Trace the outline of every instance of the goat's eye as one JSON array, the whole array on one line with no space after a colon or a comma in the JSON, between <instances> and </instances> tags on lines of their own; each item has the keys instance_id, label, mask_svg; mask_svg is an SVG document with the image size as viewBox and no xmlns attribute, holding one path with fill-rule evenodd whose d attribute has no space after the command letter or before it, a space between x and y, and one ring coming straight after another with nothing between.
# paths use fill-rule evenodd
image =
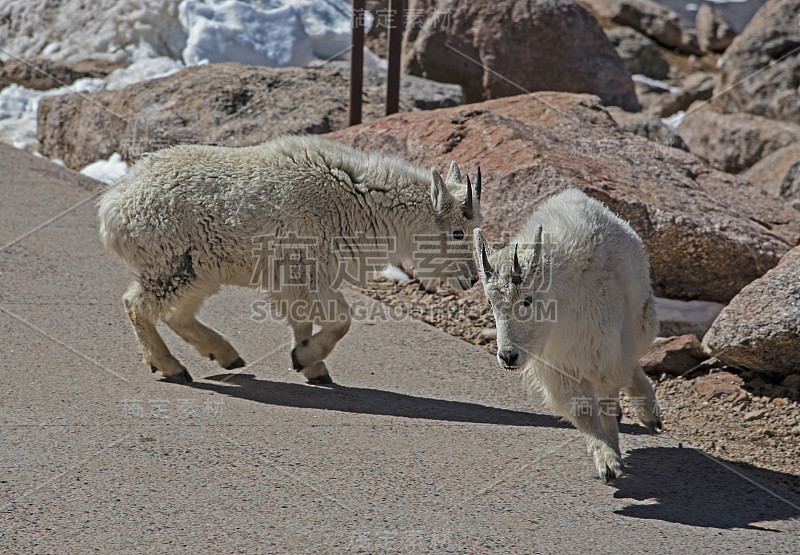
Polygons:
<instances>
[{"instance_id":1,"label":"goat's eye","mask_svg":"<svg viewBox=\"0 0 800 555\"><path fill-rule=\"evenodd\" d=\"M456 240L463 240L464 238L464 233L462 229L453 229L451 233L453 238Z\"/></svg>"},{"instance_id":2,"label":"goat's eye","mask_svg":"<svg viewBox=\"0 0 800 555\"><path fill-rule=\"evenodd\" d=\"M523 306L527 307L531 305L533 303L533 299L532 296L528 295L523 300Z\"/></svg>"}]
</instances>

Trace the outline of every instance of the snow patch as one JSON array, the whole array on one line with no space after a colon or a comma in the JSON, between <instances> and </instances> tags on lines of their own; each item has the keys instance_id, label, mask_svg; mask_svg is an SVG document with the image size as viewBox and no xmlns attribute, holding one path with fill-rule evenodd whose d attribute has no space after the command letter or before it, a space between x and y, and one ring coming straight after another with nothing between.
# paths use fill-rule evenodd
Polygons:
<instances>
[{"instance_id":1,"label":"snow patch","mask_svg":"<svg viewBox=\"0 0 800 555\"><path fill-rule=\"evenodd\" d=\"M635 74L631 76L633 81L642 83L654 88L665 90L671 93L677 93L680 89L677 87L672 86L662 81L651 78L641 74Z\"/></svg>"},{"instance_id":2,"label":"snow patch","mask_svg":"<svg viewBox=\"0 0 800 555\"><path fill-rule=\"evenodd\" d=\"M111 185L114 183L126 173L128 166L122 159L121 155L117 153L113 153L107 160L100 160L92 163L82 169L80 173L101 182Z\"/></svg>"},{"instance_id":3,"label":"snow patch","mask_svg":"<svg viewBox=\"0 0 800 555\"><path fill-rule=\"evenodd\" d=\"M179 19L188 36L182 59L188 65L230 61L272 67L305 66L317 59L345 58L350 46L351 20L351 5L344 0L253 0L249 2L242 0L184 0L179 6Z\"/></svg>"},{"instance_id":4,"label":"snow patch","mask_svg":"<svg viewBox=\"0 0 800 555\"><path fill-rule=\"evenodd\" d=\"M381 276L390 280L401 282L406 282L412 279L401 269L395 266L391 265L387 265L382 272Z\"/></svg>"},{"instance_id":5,"label":"snow patch","mask_svg":"<svg viewBox=\"0 0 800 555\"><path fill-rule=\"evenodd\" d=\"M670 116L665 118L661 118L662 123L668 127L673 130L677 130L686 115L686 111L682 110Z\"/></svg>"},{"instance_id":6,"label":"snow patch","mask_svg":"<svg viewBox=\"0 0 800 555\"><path fill-rule=\"evenodd\" d=\"M0 141L11 144L17 148L33 151L38 148L37 132L37 113L40 100L44 97L72 93L92 93L97 91L105 84L103 79L84 78L76 81L70 85L46 91L30 89L14 84L0 90Z\"/></svg>"},{"instance_id":7,"label":"snow patch","mask_svg":"<svg viewBox=\"0 0 800 555\"><path fill-rule=\"evenodd\" d=\"M161 56L153 58L142 58L132 64L126 68L120 68L115 70L108 75L106 79L106 89L111 90L119 90L131 85L147 80L165 77L185 68L185 65L181 62L168 57Z\"/></svg>"}]
</instances>

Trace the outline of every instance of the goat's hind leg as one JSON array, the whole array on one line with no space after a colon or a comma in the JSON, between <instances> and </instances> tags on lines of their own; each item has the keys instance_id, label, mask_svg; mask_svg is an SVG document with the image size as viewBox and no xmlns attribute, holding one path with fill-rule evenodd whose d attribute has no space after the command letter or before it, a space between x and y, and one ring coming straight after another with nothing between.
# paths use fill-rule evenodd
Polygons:
<instances>
[{"instance_id":1,"label":"goat's hind leg","mask_svg":"<svg viewBox=\"0 0 800 555\"><path fill-rule=\"evenodd\" d=\"M624 390L636 415L650 431L655 432L663 428L660 414L660 410L652 387L641 366L637 365L633 373L633 377L631 385Z\"/></svg>"},{"instance_id":2,"label":"goat's hind leg","mask_svg":"<svg viewBox=\"0 0 800 555\"><path fill-rule=\"evenodd\" d=\"M295 368L296 371L301 372L310 384L319 385L325 385L333 383L324 361L319 361L307 367L299 369ZM290 319L289 321L293 331L293 350L299 345L308 340L313 334L313 323L306 321L295 321Z\"/></svg>"},{"instance_id":3,"label":"goat's hind leg","mask_svg":"<svg viewBox=\"0 0 800 555\"><path fill-rule=\"evenodd\" d=\"M160 307L153 297L146 292L138 282L134 282L123 296L123 302L142 350L142 361L149 366L153 372L161 371L165 381L184 384L193 380L186 369L170 352L156 328Z\"/></svg>"},{"instance_id":4,"label":"goat's hind leg","mask_svg":"<svg viewBox=\"0 0 800 555\"><path fill-rule=\"evenodd\" d=\"M224 369L231 370L244 367L245 363L236 350L221 334L197 320L196 313L202 301L203 296L196 296L191 299L183 299L173 304L162 318L169 327L185 341L193 346L201 355L215 361Z\"/></svg>"},{"instance_id":5,"label":"goat's hind leg","mask_svg":"<svg viewBox=\"0 0 800 555\"><path fill-rule=\"evenodd\" d=\"M337 291L309 303L309 322L315 314L319 314L317 321L321 328L317 333L299 342L292 351L291 356L294 369L303 373L310 383L321 384L333 383L323 361L330 353L338 342L348 332L351 322L348 306L342 294Z\"/></svg>"}]
</instances>

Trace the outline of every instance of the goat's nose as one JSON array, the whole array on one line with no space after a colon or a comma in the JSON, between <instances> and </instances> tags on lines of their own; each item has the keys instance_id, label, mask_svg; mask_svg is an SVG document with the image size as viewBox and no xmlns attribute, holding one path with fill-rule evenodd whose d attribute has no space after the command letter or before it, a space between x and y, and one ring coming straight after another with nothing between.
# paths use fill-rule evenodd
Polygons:
<instances>
[{"instance_id":1,"label":"goat's nose","mask_svg":"<svg viewBox=\"0 0 800 555\"><path fill-rule=\"evenodd\" d=\"M498 357L502 362L506 366L516 366L519 356L518 352L514 350L510 349L506 349L498 351Z\"/></svg>"}]
</instances>

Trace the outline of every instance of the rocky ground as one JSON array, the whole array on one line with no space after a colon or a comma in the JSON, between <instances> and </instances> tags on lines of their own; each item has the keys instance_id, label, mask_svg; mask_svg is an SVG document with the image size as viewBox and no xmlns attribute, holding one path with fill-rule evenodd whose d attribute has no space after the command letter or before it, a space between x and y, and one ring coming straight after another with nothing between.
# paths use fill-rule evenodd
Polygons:
<instances>
[{"instance_id":1,"label":"rocky ground","mask_svg":"<svg viewBox=\"0 0 800 555\"><path fill-rule=\"evenodd\" d=\"M746 468L764 468L794 475L788 481L793 488L800 491L800 401L797 389L791 390L754 373L727 368L701 369L682 377L663 375L650 377L662 408L665 433L709 454ZM399 311L426 322L468 342L481 346L494 355L496 349L493 318L479 285L460 295L424 292L417 281L398 283L384 278L369 283L362 289L364 293ZM742 381L733 388L734 394L703 389L704 375L732 372ZM503 370L498 366L487 370L487 376Z\"/></svg>"}]
</instances>

